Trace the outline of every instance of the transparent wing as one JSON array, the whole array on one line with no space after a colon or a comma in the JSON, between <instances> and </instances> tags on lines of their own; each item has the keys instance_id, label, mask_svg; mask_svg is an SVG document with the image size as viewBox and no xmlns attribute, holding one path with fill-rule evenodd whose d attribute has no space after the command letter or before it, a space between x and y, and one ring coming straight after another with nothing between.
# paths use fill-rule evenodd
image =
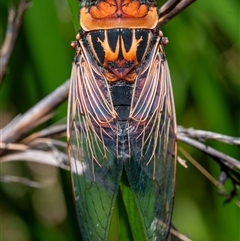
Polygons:
<instances>
[{"instance_id":1,"label":"transparent wing","mask_svg":"<svg viewBox=\"0 0 240 241\"><path fill-rule=\"evenodd\" d=\"M171 219L174 195L176 146L175 143L176 137L175 130L176 130L174 105L172 93L170 76L166 60L163 51L159 51L160 43L156 43L155 48L148 58L139 75L134 89L128 126L129 133L128 133L130 156L125 162L125 167L129 182L142 218L147 240L153 240L166 241Z\"/></svg>"},{"instance_id":2,"label":"transparent wing","mask_svg":"<svg viewBox=\"0 0 240 241\"><path fill-rule=\"evenodd\" d=\"M117 160L116 148L117 144L116 129L116 115L109 96L109 91L104 78L97 68L89 55L82 49L83 52L78 56L76 62L73 63L69 98L68 117L68 132L69 154L71 165L72 180L79 221L83 240L107 240L108 231L114 205L119 186L120 179L122 171L122 163Z\"/></svg>"}]
</instances>

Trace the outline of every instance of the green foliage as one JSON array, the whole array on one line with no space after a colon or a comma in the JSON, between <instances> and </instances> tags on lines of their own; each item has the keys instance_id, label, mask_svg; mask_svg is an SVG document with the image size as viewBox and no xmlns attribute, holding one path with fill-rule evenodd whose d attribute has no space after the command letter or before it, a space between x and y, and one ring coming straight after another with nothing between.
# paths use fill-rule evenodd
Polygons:
<instances>
[{"instance_id":1,"label":"green foliage","mask_svg":"<svg viewBox=\"0 0 240 241\"><path fill-rule=\"evenodd\" d=\"M239 54L240 50L239 27L239 5L238 0L226 1L203 1L199 0L163 27L164 35L168 37L170 43L165 48L170 68L174 92L178 124L187 127L192 127L221 133L234 136L240 136L240 117L239 113L240 97ZM26 111L32 106L70 77L71 65L74 53L69 46L77 33L78 23L77 19L79 2L75 0L42 1L32 0L24 17L22 28L12 55L0 93L0 104L1 126L5 125L15 116ZM80 240L80 236L71 193L69 173L41 165L21 163L6 163L1 166L1 175L16 175L30 178L44 183L46 187L39 189L35 189L18 184L0 183L1 218L1 237L5 241L45 241L49 240L70 241ZM217 189L197 170L189 163L189 168L185 169L179 165L177 169L176 198L173 219L173 224L181 231L196 241L212 241L239 240L239 209L234 202L223 205L224 198L217 195ZM114 213L111 235L111 240L130 240L137 235L141 234L141 226L136 219L136 227L128 227L129 221L133 217L132 210L131 196L127 201L124 197L118 197L119 204ZM206 168L217 178L220 172L220 168L204 155L184 146L196 160ZM0 1L1 18L0 27L0 44L2 44L5 35L9 1ZM239 157L239 150L233 147L212 142L213 146L219 150L235 157ZM65 103L57 112L54 122L66 117L67 108ZM129 192L122 182L121 187L123 194ZM227 189L231 190L231 185L227 182ZM123 202L127 208L124 213ZM131 228L137 230L131 234Z\"/></svg>"}]
</instances>

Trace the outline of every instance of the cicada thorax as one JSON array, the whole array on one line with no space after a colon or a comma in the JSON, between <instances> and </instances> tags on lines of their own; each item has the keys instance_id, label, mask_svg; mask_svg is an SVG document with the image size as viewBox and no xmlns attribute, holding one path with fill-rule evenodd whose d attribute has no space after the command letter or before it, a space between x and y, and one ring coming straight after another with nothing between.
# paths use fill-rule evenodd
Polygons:
<instances>
[{"instance_id":1,"label":"cicada thorax","mask_svg":"<svg viewBox=\"0 0 240 241\"><path fill-rule=\"evenodd\" d=\"M138 69L143 62L154 43L154 29L156 28L158 21L158 16L157 7L151 4L141 3L139 1L121 0L108 0L104 1L99 1L96 5L88 6L83 6L80 11L80 23L84 33L83 42L96 61L103 68L103 72L108 82L113 82L121 80L128 82L134 82L136 78Z\"/></svg>"},{"instance_id":2,"label":"cicada thorax","mask_svg":"<svg viewBox=\"0 0 240 241\"><path fill-rule=\"evenodd\" d=\"M90 51L99 65L105 69L103 72L109 82L112 82L120 80L131 82L135 80L137 73L137 68L141 65L149 50L152 43L153 35L151 30L145 29L121 29L117 28L117 29L102 30L98 30L89 32L86 36L86 42Z\"/></svg>"}]
</instances>

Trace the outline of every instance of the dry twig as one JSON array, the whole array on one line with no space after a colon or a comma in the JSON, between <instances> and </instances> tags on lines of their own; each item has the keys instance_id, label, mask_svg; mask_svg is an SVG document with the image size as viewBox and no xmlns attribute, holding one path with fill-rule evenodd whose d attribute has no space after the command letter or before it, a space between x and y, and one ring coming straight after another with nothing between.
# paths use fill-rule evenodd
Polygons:
<instances>
[{"instance_id":1,"label":"dry twig","mask_svg":"<svg viewBox=\"0 0 240 241\"><path fill-rule=\"evenodd\" d=\"M19 4L17 12L12 6L9 11L9 12L7 29L5 39L2 47L0 53L0 84L2 83L6 68L7 65L13 50L17 37L21 26L22 20L24 13L28 6L28 0L21 0Z\"/></svg>"}]
</instances>

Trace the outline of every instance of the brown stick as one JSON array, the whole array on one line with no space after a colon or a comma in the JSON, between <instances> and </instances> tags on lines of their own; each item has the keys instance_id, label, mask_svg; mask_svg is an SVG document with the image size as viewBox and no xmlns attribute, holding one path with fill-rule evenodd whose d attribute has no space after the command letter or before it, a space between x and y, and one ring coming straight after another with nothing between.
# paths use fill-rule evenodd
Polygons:
<instances>
[{"instance_id":1,"label":"brown stick","mask_svg":"<svg viewBox=\"0 0 240 241\"><path fill-rule=\"evenodd\" d=\"M46 119L46 115L47 115L51 112L65 100L66 100L68 96L69 86L69 81L67 81L59 87L53 92L43 99L30 109L23 115L16 118L0 131L1 134L1 138L2 142L9 143L14 142L18 139L24 134L28 132L33 128L37 126L41 120Z\"/></svg>"},{"instance_id":2,"label":"brown stick","mask_svg":"<svg viewBox=\"0 0 240 241\"><path fill-rule=\"evenodd\" d=\"M8 19L8 24L5 39L0 52L0 84L2 84L7 65L11 55L18 35L22 22L22 20L24 13L28 6L28 0L22 0L19 4L17 12L15 10L12 6L10 9Z\"/></svg>"}]
</instances>

